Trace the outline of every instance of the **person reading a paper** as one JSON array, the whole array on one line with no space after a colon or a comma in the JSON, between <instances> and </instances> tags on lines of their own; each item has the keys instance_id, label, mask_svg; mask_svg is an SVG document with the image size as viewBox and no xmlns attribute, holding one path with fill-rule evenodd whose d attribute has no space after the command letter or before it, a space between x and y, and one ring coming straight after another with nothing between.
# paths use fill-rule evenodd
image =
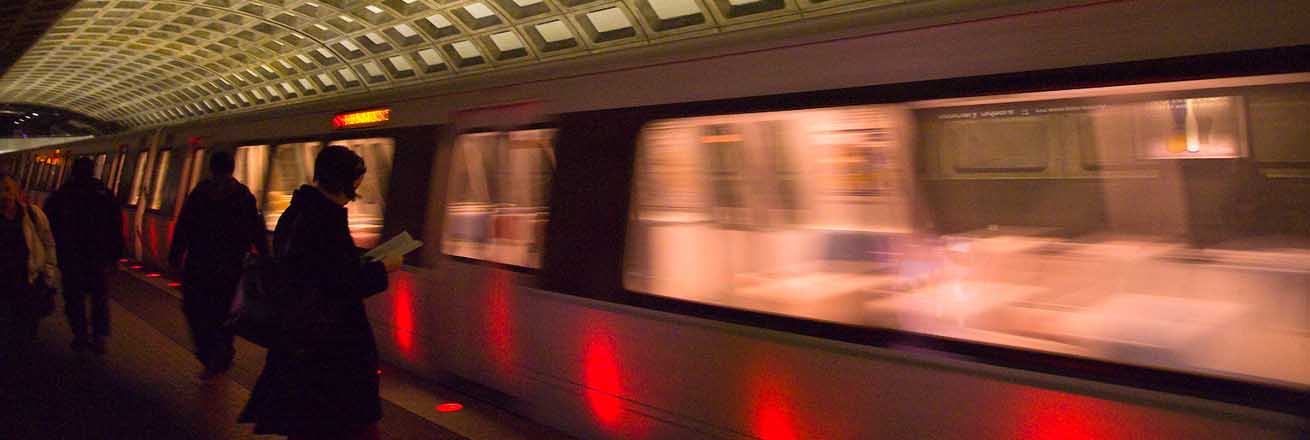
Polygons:
<instances>
[{"instance_id":1,"label":"person reading a paper","mask_svg":"<svg viewBox=\"0 0 1310 440\"><path fill-rule=\"evenodd\" d=\"M314 165L314 185L304 185L294 192L291 204L279 220L275 230L273 253L286 268L286 276L296 281L296 290L284 292L299 296L297 304L316 304L321 307L303 307L315 331L289 342L270 346L264 367L238 420L254 424L256 434L281 434L293 439L349 438L354 439L378 439L377 422L381 418L377 348L365 310L363 299L388 289L388 273L399 269L404 254L417 248L418 243L405 233L374 250L368 257L362 256L350 237L346 205L353 199L366 171L364 161L348 148L332 145L319 152Z\"/></svg>"},{"instance_id":2,"label":"person reading a paper","mask_svg":"<svg viewBox=\"0 0 1310 440\"><path fill-rule=\"evenodd\" d=\"M423 243L414 239L406 230L402 232L386 242L378 246L366 253L363 257L366 262L385 261L386 259L398 256L402 257L407 254L420 248Z\"/></svg>"}]
</instances>

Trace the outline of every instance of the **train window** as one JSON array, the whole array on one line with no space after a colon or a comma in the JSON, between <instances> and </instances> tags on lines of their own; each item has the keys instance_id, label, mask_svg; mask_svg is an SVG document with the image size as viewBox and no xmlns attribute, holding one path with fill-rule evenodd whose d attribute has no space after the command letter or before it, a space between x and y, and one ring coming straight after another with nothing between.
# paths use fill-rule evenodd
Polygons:
<instances>
[{"instance_id":1,"label":"train window","mask_svg":"<svg viewBox=\"0 0 1310 440\"><path fill-rule=\"evenodd\" d=\"M24 173L24 188L35 189L36 181L36 176L38 173L38 164L33 156L28 156L27 162Z\"/></svg>"},{"instance_id":2,"label":"train window","mask_svg":"<svg viewBox=\"0 0 1310 440\"><path fill-rule=\"evenodd\" d=\"M45 190L44 183L47 175L48 165L40 162L33 163L33 171L32 182L29 187L33 190L43 191Z\"/></svg>"},{"instance_id":3,"label":"train window","mask_svg":"<svg viewBox=\"0 0 1310 440\"><path fill-rule=\"evenodd\" d=\"M144 178L144 174L147 168L147 163L149 156L149 151L140 151L138 155L135 166L135 171L133 177L132 184L129 190L128 205L133 206L139 204L144 182L148 181Z\"/></svg>"},{"instance_id":4,"label":"train window","mask_svg":"<svg viewBox=\"0 0 1310 440\"><path fill-rule=\"evenodd\" d=\"M302 185L312 183L314 159L323 146L319 141L277 145L273 150L272 166L269 172L267 197L265 203L265 220L268 230L274 230L281 215L289 205L294 191Z\"/></svg>"},{"instance_id":5,"label":"train window","mask_svg":"<svg viewBox=\"0 0 1310 440\"><path fill-rule=\"evenodd\" d=\"M117 154L112 167L111 175L107 182L111 191L118 195L123 173L123 168L125 164L126 154L121 152Z\"/></svg>"},{"instance_id":6,"label":"train window","mask_svg":"<svg viewBox=\"0 0 1310 440\"><path fill-rule=\"evenodd\" d=\"M50 183L50 188L48 189L52 192L58 189L58 188L63 182L70 166L71 161L61 159L55 167L54 177Z\"/></svg>"},{"instance_id":7,"label":"train window","mask_svg":"<svg viewBox=\"0 0 1310 440\"><path fill-rule=\"evenodd\" d=\"M46 164L39 162L34 155L30 164L29 183L27 187L33 190L39 190L41 189L40 185L43 179Z\"/></svg>"},{"instance_id":8,"label":"train window","mask_svg":"<svg viewBox=\"0 0 1310 440\"><path fill-rule=\"evenodd\" d=\"M155 166L153 172L152 187L149 209L154 210L159 210L163 207L163 203L165 199L165 187L166 183L173 180L172 175L175 171L170 166L171 150L161 150L157 156Z\"/></svg>"},{"instance_id":9,"label":"train window","mask_svg":"<svg viewBox=\"0 0 1310 440\"><path fill-rule=\"evenodd\" d=\"M190 181L186 187L188 192L196 186L201 181L204 174L204 167L206 150L202 148L198 148L193 152L191 160Z\"/></svg>"},{"instance_id":10,"label":"train window","mask_svg":"<svg viewBox=\"0 0 1310 440\"><path fill-rule=\"evenodd\" d=\"M45 180L46 173L48 168L48 165L42 162L36 162L34 161L32 165L31 183L30 187L34 190L44 190L43 183Z\"/></svg>"},{"instance_id":11,"label":"train window","mask_svg":"<svg viewBox=\"0 0 1310 440\"><path fill-rule=\"evenodd\" d=\"M362 248L370 248L379 244L382 231L386 197L388 193L394 150L394 140L390 138L371 138L367 139L338 140L331 143L347 147L363 158L367 171L361 184L357 191L358 197L347 206L349 218L350 233L356 245Z\"/></svg>"},{"instance_id":12,"label":"train window","mask_svg":"<svg viewBox=\"0 0 1310 440\"><path fill-rule=\"evenodd\" d=\"M887 107L857 107L694 118L656 122L646 127L641 134L623 282L628 289L695 300L729 298L737 304L782 302L839 295L877 282L895 243L910 233L906 156L902 145L904 110ZM805 280L829 280L810 285Z\"/></svg>"},{"instance_id":13,"label":"train window","mask_svg":"<svg viewBox=\"0 0 1310 440\"><path fill-rule=\"evenodd\" d=\"M368 172L358 191L359 197L348 205L350 231L356 245L365 248L377 245L381 234L385 204L394 150L394 140L389 137L333 141L333 144L346 147L363 157ZM281 215L289 205L294 191L302 185L312 183L314 159L324 145L320 141L279 145L275 148L270 172L265 221L270 230L274 229Z\"/></svg>"},{"instance_id":14,"label":"train window","mask_svg":"<svg viewBox=\"0 0 1310 440\"><path fill-rule=\"evenodd\" d=\"M44 187L42 186L46 172L47 166L46 164L38 162L34 162L32 166L31 184L28 187L33 190L43 191Z\"/></svg>"},{"instance_id":15,"label":"train window","mask_svg":"<svg viewBox=\"0 0 1310 440\"><path fill-rule=\"evenodd\" d=\"M48 176L45 182L45 187L46 191L51 192L55 191L58 187L63 169L63 165L57 162L50 165Z\"/></svg>"},{"instance_id":16,"label":"train window","mask_svg":"<svg viewBox=\"0 0 1310 440\"><path fill-rule=\"evenodd\" d=\"M257 206L263 206L264 184L267 168L269 145L238 146L234 152L234 178L249 188L255 196Z\"/></svg>"},{"instance_id":17,"label":"train window","mask_svg":"<svg viewBox=\"0 0 1310 440\"><path fill-rule=\"evenodd\" d=\"M548 191L554 170L553 142L556 129L533 129L516 131L466 134L458 137L455 146L442 247L445 254L529 268L538 268L544 246Z\"/></svg>"},{"instance_id":18,"label":"train window","mask_svg":"<svg viewBox=\"0 0 1310 440\"><path fill-rule=\"evenodd\" d=\"M105 167L107 159L107 154L100 154L95 157L95 166L94 175L97 179L101 179L103 181L105 177Z\"/></svg>"},{"instance_id":19,"label":"train window","mask_svg":"<svg viewBox=\"0 0 1310 440\"><path fill-rule=\"evenodd\" d=\"M1310 307L1310 207L1310 175L1306 166L1310 107L1310 75L1296 82L1272 84L1256 78L1245 84L1233 79L907 103L903 105L822 109L662 120L649 125L640 133L622 282L630 290L698 302L832 322L869 326L1106 361L1295 386L1310 385Z\"/></svg>"}]
</instances>

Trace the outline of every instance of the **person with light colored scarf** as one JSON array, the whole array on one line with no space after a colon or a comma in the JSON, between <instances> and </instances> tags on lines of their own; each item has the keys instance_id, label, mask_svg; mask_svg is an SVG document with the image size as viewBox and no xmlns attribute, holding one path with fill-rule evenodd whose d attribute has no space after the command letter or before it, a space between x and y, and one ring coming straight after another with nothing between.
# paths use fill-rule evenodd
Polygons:
<instances>
[{"instance_id":1,"label":"person with light colored scarf","mask_svg":"<svg viewBox=\"0 0 1310 440\"><path fill-rule=\"evenodd\" d=\"M60 279L55 244L47 218L39 207L23 201L18 181L6 173L0 173L0 293L0 319L6 353L16 353L28 348L36 336L37 322L49 312L44 305L51 301L47 288L60 288Z\"/></svg>"}]
</instances>

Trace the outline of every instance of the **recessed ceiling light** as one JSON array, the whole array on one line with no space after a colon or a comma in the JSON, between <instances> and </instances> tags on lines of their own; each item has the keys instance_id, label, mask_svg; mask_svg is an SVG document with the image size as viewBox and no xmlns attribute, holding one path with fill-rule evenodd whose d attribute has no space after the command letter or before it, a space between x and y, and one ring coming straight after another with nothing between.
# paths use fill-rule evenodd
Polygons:
<instances>
[{"instance_id":1,"label":"recessed ceiling light","mask_svg":"<svg viewBox=\"0 0 1310 440\"><path fill-rule=\"evenodd\" d=\"M680 17L692 15L697 15L701 12L699 8L693 0L648 0L651 7L657 16L663 20L668 20Z\"/></svg>"},{"instance_id":2,"label":"recessed ceiling light","mask_svg":"<svg viewBox=\"0 0 1310 440\"><path fill-rule=\"evenodd\" d=\"M481 56L480 51L478 51L475 45L468 41L462 41L451 44L452 46L461 58L468 59L477 58Z\"/></svg>"},{"instance_id":3,"label":"recessed ceiling light","mask_svg":"<svg viewBox=\"0 0 1310 440\"><path fill-rule=\"evenodd\" d=\"M512 32L503 32L494 34L490 37L501 52L506 52L523 48L521 40Z\"/></svg>"},{"instance_id":4,"label":"recessed ceiling light","mask_svg":"<svg viewBox=\"0 0 1310 440\"><path fill-rule=\"evenodd\" d=\"M452 26L449 20L447 20L444 16L440 15L432 15L434 16L425 17L427 21L437 28L444 28Z\"/></svg>"},{"instance_id":5,"label":"recessed ceiling light","mask_svg":"<svg viewBox=\"0 0 1310 440\"><path fill-rule=\"evenodd\" d=\"M562 21L557 20L535 26L537 30L545 41L553 43L556 42L569 40L573 38L571 33Z\"/></svg>"},{"instance_id":6,"label":"recessed ceiling light","mask_svg":"<svg viewBox=\"0 0 1310 440\"><path fill-rule=\"evenodd\" d=\"M417 52L419 56L425 65L432 66L444 63L437 51L430 48Z\"/></svg>"},{"instance_id":7,"label":"recessed ceiling light","mask_svg":"<svg viewBox=\"0 0 1310 440\"><path fill-rule=\"evenodd\" d=\"M386 44L386 41L379 35L375 33L369 33L364 36L373 44L378 46Z\"/></svg>"},{"instance_id":8,"label":"recessed ceiling light","mask_svg":"<svg viewBox=\"0 0 1310 440\"><path fill-rule=\"evenodd\" d=\"M494 12L483 3L474 3L464 6L465 10L476 19L480 19L496 15L494 13Z\"/></svg>"},{"instance_id":9,"label":"recessed ceiling light","mask_svg":"<svg viewBox=\"0 0 1310 440\"><path fill-rule=\"evenodd\" d=\"M411 38L417 36L417 32L412 28L406 24L400 24L393 27L397 32L401 34L401 36L407 38Z\"/></svg>"},{"instance_id":10,"label":"recessed ceiling light","mask_svg":"<svg viewBox=\"0 0 1310 440\"><path fill-rule=\"evenodd\" d=\"M586 14L588 18L595 27L597 32L603 33L615 30L624 29L631 27L631 25L624 13L619 8L611 8L593 12Z\"/></svg>"}]
</instances>

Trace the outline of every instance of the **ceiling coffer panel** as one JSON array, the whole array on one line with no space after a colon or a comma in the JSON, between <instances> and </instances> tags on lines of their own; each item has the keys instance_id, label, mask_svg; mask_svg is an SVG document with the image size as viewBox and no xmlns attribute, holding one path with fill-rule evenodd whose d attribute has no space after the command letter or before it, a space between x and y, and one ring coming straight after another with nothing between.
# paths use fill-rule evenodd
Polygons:
<instances>
[{"instance_id":1,"label":"ceiling coffer panel","mask_svg":"<svg viewBox=\"0 0 1310 440\"><path fill-rule=\"evenodd\" d=\"M151 126L428 82L435 82L567 56L580 56L746 27L803 19L831 8L875 7L914 0L399 0L368 1L324 0L218 0L198 1L79 0L0 77L0 102L22 102L66 108L129 126Z\"/></svg>"}]
</instances>

